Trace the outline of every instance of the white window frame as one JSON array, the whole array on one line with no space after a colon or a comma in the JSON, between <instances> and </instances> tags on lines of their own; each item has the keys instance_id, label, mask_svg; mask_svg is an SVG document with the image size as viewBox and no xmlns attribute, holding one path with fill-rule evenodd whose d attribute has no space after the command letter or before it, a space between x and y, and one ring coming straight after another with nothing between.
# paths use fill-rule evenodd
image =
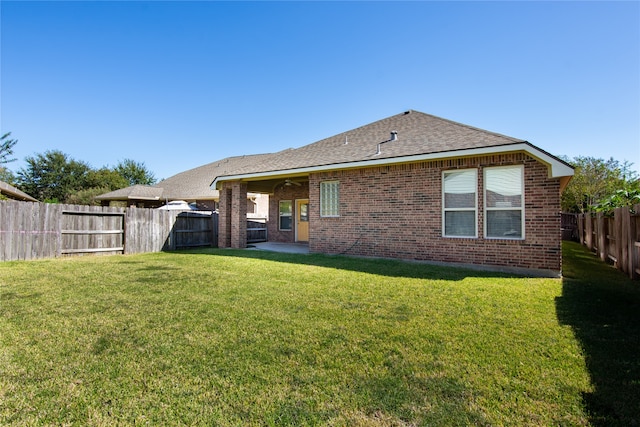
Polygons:
<instances>
[{"instance_id":1,"label":"white window frame","mask_svg":"<svg viewBox=\"0 0 640 427\"><path fill-rule=\"evenodd\" d=\"M511 165L507 166L500 166L483 168L483 184L484 212L484 235L486 239L511 240L525 240L525 192L524 165ZM519 169L520 173L520 182L521 186L520 191L520 207L515 207L511 206L507 207L487 207L487 186L488 188L487 172L497 169ZM492 211L520 211L521 215L520 226L521 227L520 232L521 236L516 237L502 236L488 236L487 230L488 226L488 212Z\"/></svg>"},{"instance_id":2,"label":"white window frame","mask_svg":"<svg viewBox=\"0 0 640 427\"><path fill-rule=\"evenodd\" d=\"M291 200L280 200L278 204L278 227L279 231L292 231L293 229L293 201ZM289 203L291 208L289 214L284 214L283 216L282 212L281 205L284 201ZM282 225L281 218L283 217L289 217L290 219L290 224L291 224L290 228L282 228L281 225Z\"/></svg>"},{"instance_id":3,"label":"white window frame","mask_svg":"<svg viewBox=\"0 0 640 427\"><path fill-rule=\"evenodd\" d=\"M339 217L340 215L339 211L340 205L340 181L333 180L331 181L324 181L320 183L320 217Z\"/></svg>"},{"instance_id":4,"label":"white window frame","mask_svg":"<svg viewBox=\"0 0 640 427\"><path fill-rule=\"evenodd\" d=\"M442 236L449 238L478 238L478 170L474 168L470 168L468 169L461 169L447 170L442 172L441 188L442 194ZM474 195L475 193L474 207L470 208L447 208L445 202L445 177L447 174L456 173L465 172L473 172L474 176ZM472 211L474 212L474 234L469 236L453 235L446 235L446 212L461 212L463 211L467 212Z\"/></svg>"}]
</instances>

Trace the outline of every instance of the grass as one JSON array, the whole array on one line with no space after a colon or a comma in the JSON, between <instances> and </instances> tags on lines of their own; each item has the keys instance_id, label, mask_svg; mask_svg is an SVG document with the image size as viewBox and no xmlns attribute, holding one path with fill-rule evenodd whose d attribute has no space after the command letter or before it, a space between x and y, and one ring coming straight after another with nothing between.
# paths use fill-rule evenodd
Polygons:
<instances>
[{"instance_id":1,"label":"grass","mask_svg":"<svg viewBox=\"0 0 640 427\"><path fill-rule=\"evenodd\" d=\"M400 262L315 255L291 255L252 251L214 250L0 263L0 425L273 425L384 426L419 425L627 425L638 421L639 287L574 245L566 246L566 280L526 278Z\"/></svg>"}]
</instances>

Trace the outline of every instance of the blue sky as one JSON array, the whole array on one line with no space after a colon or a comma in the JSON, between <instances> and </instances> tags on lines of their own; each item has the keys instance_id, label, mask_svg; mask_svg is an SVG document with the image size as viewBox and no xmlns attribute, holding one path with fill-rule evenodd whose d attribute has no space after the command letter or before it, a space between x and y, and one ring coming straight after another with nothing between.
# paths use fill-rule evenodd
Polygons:
<instances>
[{"instance_id":1,"label":"blue sky","mask_svg":"<svg viewBox=\"0 0 640 427\"><path fill-rule=\"evenodd\" d=\"M24 157L56 149L96 167L113 166L125 158L140 161L160 179L228 156L270 152L303 145L411 109L526 140L553 154L574 157L580 155L631 161L640 172L640 2L91 2L16 2L0 0L0 131L20 140L13 151L18 161L7 166L15 172L24 165Z\"/></svg>"}]
</instances>

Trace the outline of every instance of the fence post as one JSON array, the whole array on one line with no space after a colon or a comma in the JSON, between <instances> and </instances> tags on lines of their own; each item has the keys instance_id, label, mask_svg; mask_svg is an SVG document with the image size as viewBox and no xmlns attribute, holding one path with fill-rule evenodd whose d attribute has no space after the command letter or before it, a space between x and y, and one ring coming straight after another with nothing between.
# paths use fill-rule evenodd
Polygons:
<instances>
[{"instance_id":1,"label":"fence post","mask_svg":"<svg viewBox=\"0 0 640 427\"><path fill-rule=\"evenodd\" d=\"M592 217L590 213L585 213L584 215L585 229L585 243L588 249L591 251L593 250L593 222Z\"/></svg>"},{"instance_id":2,"label":"fence post","mask_svg":"<svg viewBox=\"0 0 640 427\"><path fill-rule=\"evenodd\" d=\"M607 225L608 225L603 213L599 212L596 215L596 229L595 227L598 254L601 260L606 261L609 251L609 243L607 237Z\"/></svg>"},{"instance_id":3,"label":"fence post","mask_svg":"<svg viewBox=\"0 0 640 427\"><path fill-rule=\"evenodd\" d=\"M623 207L615 209L614 213L617 244L617 250L618 268L624 272L629 271L628 267L629 238L630 238L629 231L630 213L629 208Z\"/></svg>"},{"instance_id":4,"label":"fence post","mask_svg":"<svg viewBox=\"0 0 640 427\"><path fill-rule=\"evenodd\" d=\"M218 247L218 215L219 214L214 211L212 211L212 216L211 214L212 222L212 247Z\"/></svg>"},{"instance_id":5,"label":"fence post","mask_svg":"<svg viewBox=\"0 0 640 427\"><path fill-rule=\"evenodd\" d=\"M578 225L579 243L582 245L586 244L585 243L584 234L585 230L584 223L584 214L578 214L577 221L578 219Z\"/></svg>"},{"instance_id":6,"label":"fence post","mask_svg":"<svg viewBox=\"0 0 640 427\"><path fill-rule=\"evenodd\" d=\"M628 234L629 238L628 247L629 254L628 255L629 259L628 272L630 279L636 279L640 274L640 204L633 205L633 214L629 213L629 227Z\"/></svg>"}]
</instances>

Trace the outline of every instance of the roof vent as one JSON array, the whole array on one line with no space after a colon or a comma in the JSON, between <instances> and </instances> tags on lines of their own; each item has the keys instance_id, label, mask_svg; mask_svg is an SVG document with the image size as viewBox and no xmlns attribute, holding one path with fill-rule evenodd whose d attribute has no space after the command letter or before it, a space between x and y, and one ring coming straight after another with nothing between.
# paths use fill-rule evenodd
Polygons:
<instances>
[{"instance_id":1,"label":"roof vent","mask_svg":"<svg viewBox=\"0 0 640 427\"><path fill-rule=\"evenodd\" d=\"M377 144L377 150L376 155L380 155L381 153L381 146L382 144L398 140L397 131L392 131L390 134L390 139Z\"/></svg>"}]
</instances>

